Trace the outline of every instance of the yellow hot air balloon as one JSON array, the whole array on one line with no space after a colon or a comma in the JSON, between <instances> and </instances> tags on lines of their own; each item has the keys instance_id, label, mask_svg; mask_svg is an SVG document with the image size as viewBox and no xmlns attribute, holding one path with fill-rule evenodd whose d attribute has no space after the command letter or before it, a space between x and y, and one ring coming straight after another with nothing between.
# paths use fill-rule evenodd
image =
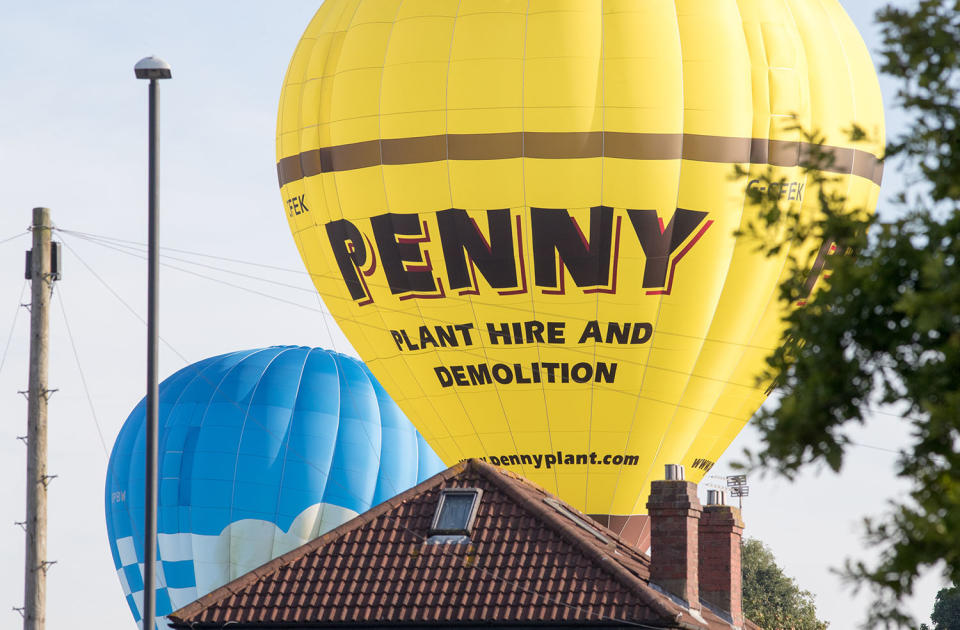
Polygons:
<instances>
[{"instance_id":1,"label":"yellow hot air balloon","mask_svg":"<svg viewBox=\"0 0 960 630\"><path fill-rule=\"evenodd\" d=\"M326 0L313 19L295 51L283 87L278 119L278 171L287 218L303 260L325 302L362 358L447 465L474 456L513 469L591 515L642 515L649 485L669 462L686 464L689 478L698 482L765 398L755 379L782 330L776 292L786 256L767 258L733 233L759 211L746 194L753 187L811 215L819 204L798 161L809 149L799 128L820 131L834 160L828 168L852 207L873 209L879 193L884 119L878 82L866 47L837 0ZM854 122L867 131L870 141L853 143L848 135ZM749 178L733 178L735 165L750 171ZM777 186L763 184L769 168Z\"/></svg>"}]
</instances>

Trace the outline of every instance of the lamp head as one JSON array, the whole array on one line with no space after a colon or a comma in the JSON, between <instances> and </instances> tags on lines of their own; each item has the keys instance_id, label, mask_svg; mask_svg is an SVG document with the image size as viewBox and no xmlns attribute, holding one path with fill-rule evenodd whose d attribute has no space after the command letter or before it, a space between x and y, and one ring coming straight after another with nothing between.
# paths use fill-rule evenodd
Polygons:
<instances>
[{"instance_id":1,"label":"lamp head","mask_svg":"<svg viewBox=\"0 0 960 630\"><path fill-rule=\"evenodd\" d=\"M155 56L150 56L144 58L137 62L134 68L136 78L141 79L168 79L172 77L171 68L167 62Z\"/></svg>"}]
</instances>

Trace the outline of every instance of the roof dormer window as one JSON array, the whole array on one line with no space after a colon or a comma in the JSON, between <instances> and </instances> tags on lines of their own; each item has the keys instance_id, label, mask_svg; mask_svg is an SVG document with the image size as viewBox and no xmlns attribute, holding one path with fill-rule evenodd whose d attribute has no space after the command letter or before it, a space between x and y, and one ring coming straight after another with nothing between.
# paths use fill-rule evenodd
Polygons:
<instances>
[{"instance_id":1,"label":"roof dormer window","mask_svg":"<svg viewBox=\"0 0 960 630\"><path fill-rule=\"evenodd\" d=\"M469 536L477 513L482 490L477 488L451 488L442 490L429 534L432 536L439 535Z\"/></svg>"}]
</instances>

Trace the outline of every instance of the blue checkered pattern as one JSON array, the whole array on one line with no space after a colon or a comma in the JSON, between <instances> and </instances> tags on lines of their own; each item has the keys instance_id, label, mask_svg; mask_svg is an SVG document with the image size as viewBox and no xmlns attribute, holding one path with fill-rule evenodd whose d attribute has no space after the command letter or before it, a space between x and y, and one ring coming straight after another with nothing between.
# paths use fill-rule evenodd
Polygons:
<instances>
[{"instance_id":1,"label":"blue checkered pattern","mask_svg":"<svg viewBox=\"0 0 960 630\"><path fill-rule=\"evenodd\" d=\"M157 630L166 630L167 626L164 617L173 611L193 601L198 597L192 559L165 560L163 556L164 547L170 548L170 535L164 535L158 549L156 568L155 610L157 617ZM143 573L144 567L142 553L138 553L137 547L132 536L117 540L113 548L117 572L129 607L138 626L142 630L144 580ZM183 536L174 534L173 538Z\"/></svg>"}]
</instances>

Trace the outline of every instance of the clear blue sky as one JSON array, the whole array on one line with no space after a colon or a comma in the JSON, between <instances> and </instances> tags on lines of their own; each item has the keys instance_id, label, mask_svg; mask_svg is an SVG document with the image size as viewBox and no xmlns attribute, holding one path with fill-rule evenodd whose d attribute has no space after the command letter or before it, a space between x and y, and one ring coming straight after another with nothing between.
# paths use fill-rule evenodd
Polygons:
<instances>
[{"instance_id":1,"label":"clear blue sky","mask_svg":"<svg viewBox=\"0 0 960 630\"><path fill-rule=\"evenodd\" d=\"M160 352L163 377L184 365L177 353L192 361L227 351L284 343L320 345L350 352L347 342L321 314L287 229L276 184L274 133L278 93L291 52L319 2L173 1L151 4L104 1L19 3L6 7L0 27L0 94L0 173L0 240L26 230L32 206L48 205L59 228L141 242L145 240L146 85L133 79L132 65L144 55L159 54L173 65L175 79L162 84L162 237L164 246L284 267L291 273L206 259L204 263L297 286L293 289L170 260L170 264L303 305L298 307L167 267L163 271L162 335L170 345ZM108 551L103 512L103 482L107 458L97 425L108 450L123 421L144 392L144 326L83 264L89 265L135 312L145 312L144 265L141 259L66 233L65 271L53 309L51 385L59 389L50 404L50 472L59 475L50 490L49 558L59 561L49 572L48 627L52 630L96 623L103 628L133 628ZM789 573L816 595L820 613L838 629L852 628L862 618L867 599L851 595L830 571L848 557L870 555L859 537L861 516L883 512L887 500L906 490L891 475L894 453L861 447L853 451L841 475L807 473L796 483L756 478L744 509L748 534L767 541ZM0 619L1 627L16 627L22 598L23 533L13 522L23 520L25 454L15 437L25 432L26 404L16 391L26 389L27 316L20 311L0 379L0 404L5 411L0 433ZM0 247L0 352L5 346L23 290L23 237ZM895 450L908 436L893 417L880 416L854 438L866 444ZM880 3L873 0L843 1L872 49L878 44L870 16ZM914 603L914 612L926 619L940 581L926 578ZM60 307L64 307L98 420L90 411ZM747 430L728 451L727 460L755 441ZM895 190L901 178L888 172L884 190ZM895 131L900 121L888 112L888 126ZM890 86L885 83L887 109L893 104Z\"/></svg>"}]
</instances>

